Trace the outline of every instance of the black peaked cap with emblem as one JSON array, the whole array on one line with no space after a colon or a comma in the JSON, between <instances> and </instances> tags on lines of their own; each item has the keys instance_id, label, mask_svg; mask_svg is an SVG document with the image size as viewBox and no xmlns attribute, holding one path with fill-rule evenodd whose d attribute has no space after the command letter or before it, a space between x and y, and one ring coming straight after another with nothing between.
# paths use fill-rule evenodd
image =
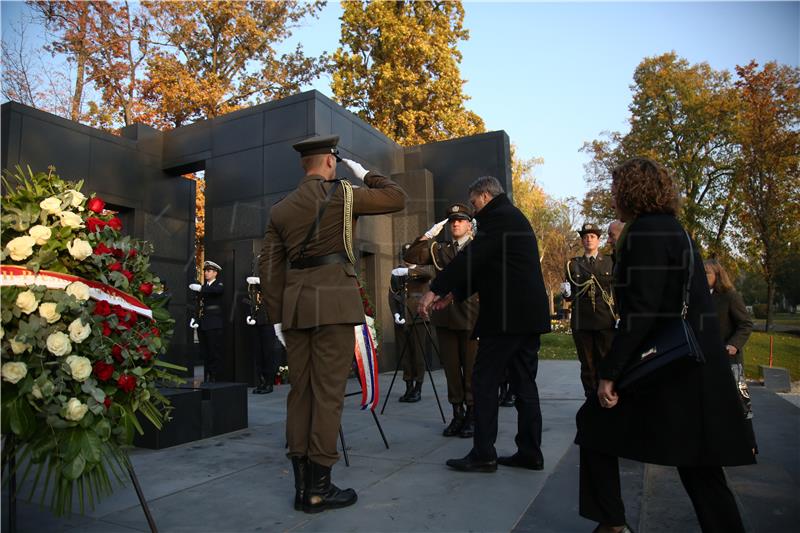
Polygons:
<instances>
[{"instance_id":1,"label":"black peaked cap with emblem","mask_svg":"<svg viewBox=\"0 0 800 533\"><path fill-rule=\"evenodd\" d=\"M446 214L448 221L458 220L459 219L468 220L472 220L472 209L464 204L456 203L447 208Z\"/></svg>"},{"instance_id":2,"label":"black peaked cap with emblem","mask_svg":"<svg viewBox=\"0 0 800 533\"><path fill-rule=\"evenodd\" d=\"M582 227L578 232L581 237L588 233L593 233L599 237L603 236L602 235L602 231L598 225L590 223L584 223Z\"/></svg>"},{"instance_id":3,"label":"black peaked cap with emblem","mask_svg":"<svg viewBox=\"0 0 800 533\"><path fill-rule=\"evenodd\" d=\"M337 147L339 140L339 135L331 135L327 136L315 136L293 144L293 149L300 153L300 157L323 154L330 154L335 156L337 161L341 161Z\"/></svg>"}]
</instances>

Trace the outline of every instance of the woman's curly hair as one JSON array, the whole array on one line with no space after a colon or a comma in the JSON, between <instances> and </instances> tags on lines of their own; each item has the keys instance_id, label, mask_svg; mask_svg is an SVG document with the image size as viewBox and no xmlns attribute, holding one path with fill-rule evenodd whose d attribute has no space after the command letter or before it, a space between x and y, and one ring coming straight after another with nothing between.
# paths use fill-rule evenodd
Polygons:
<instances>
[{"instance_id":1,"label":"woman's curly hair","mask_svg":"<svg viewBox=\"0 0 800 533\"><path fill-rule=\"evenodd\" d=\"M644 213L653 213L676 214L679 207L679 196L677 187L667 169L651 159L642 157L635 157L623 163L612 170L612 191L614 195L614 200L619 210L633 218Z\"/></svg>"}]
</instances>

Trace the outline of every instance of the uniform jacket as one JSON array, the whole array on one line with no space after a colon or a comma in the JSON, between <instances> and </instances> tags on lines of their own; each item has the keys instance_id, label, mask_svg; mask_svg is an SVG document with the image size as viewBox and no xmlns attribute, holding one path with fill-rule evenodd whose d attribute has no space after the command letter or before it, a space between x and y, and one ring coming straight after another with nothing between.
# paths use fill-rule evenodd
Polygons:
<instances>
[{"instance_id":1,"label":"uniform jacket","mask_svg":"<svg viewBox=\"0 0 800 533\"><path fill-rule=\"evenodd\" d=\"M610 296L612 292L613 270L613 260L609 257L598 253L593 266L586 256L579 256L572 259L567 266L566 281L570 282L571 290L571 296L565 299L572 302L571 325L572 330L593 330L614 329L616 320L612 310L603 298L600 288L595 286L594 308L592 304L590 287L578 297L580 289L577 284L585 283L594 277L605 292Z\"/></svg>"},{"instance_id":2,"label":"uniform jacket","mask_svg":"<svg viewBox=\"0 0 800 533\"><path fill-rule=\"evenodd\" d=\"M452 241L442 242L417 238L404 253L404 258L406 262L423 265L433 265L436 270L440 271L453 260L458 252L458 244ZM473 295L463 301L457 301L442 310L433 313L431 321L435 326L453 330L473 330L478 314L479 300L477 295ZM463 252L469 245L469 241L462 248Z\"/></svg>"},{"instance_id":3,"label":"uniform jacket","mask_svg":"<svg viewBox=\"0 0 800 533\"><path fill-rule=\"evenodd\" d=\"M479 313L472 337L507 335L521 335L550 332L550 319L547 298L539 260L537 240L527 219L511 202L504 193L494 198L477 213L478 232L472 242L450 262L431 284L431 290L442 297L451 291L457 299L463 300L477 291L480 299Z\"/></svg>"},{"instance_id":4,"label":"uniform jacket","mask_svg":"<svg viewBox=\"0 0 800 533\"><path fill-rule=\"evenodd\" d=\"M319 211L319 207L334 182L325 180L319 175L307 175L300 182L296 189L271 208L271 219L266 232L259 262L259 276L262 282L262 293L269 317L276 322L282 322L284 329L304 329L323 325L364 323L364 313L353 264L330 264L304 269L288 269L287 261L298 259L300 248ZM390 213L404 209L406 195L394 181L370 171L363 179L367 187L353 188L353 225L357 216ZM345 252L343 237L344 189L339 184L322 218L316 235L312 237L306 248L305 258Z\"/></svg>"},{"instance_id":5,"label":"uniform jacket","mask_svg":"<svg viewBox=\"0 0 800 533\"><path fill-rule=\"evenodd\" d=\"M398 314L406 320L406 325L411 325L416 315L418 324L424 321L417 316L417 306L423 294L429 290L431 275L425 268L409 268L409 273L405 276L391 276L389 298L389 304L392 315Z\"/></svg>"},{"instance_id":6,"label":"uniform jacket","mask_svg":"<svg viewBox=\"0 0 800 533\"><path fill-rule=\"evenodd\" d=\"M207 282L203 283L199 294L200 302L200 312L199 329L203 331L223 328L223 298L224 288L222 282L217 279L211 285Z\"/></svg>"},{"instance_id":7,"label":"uniform jacket","mask_svg":"<svg viewBox=\"0 0 800 533\"><path fill-rule=\"evenodd\" d=\"M246 312L251 318L255 320L257 326L265 325L270 323L267 312L267 309L262 297L260 284L248 284L247 288L248 296L241 301L246 307Z\"/></svg>"},{"instance_id":8,"label":"uniform jacket","mask_svg":"<svg viewBox=\"0 0 800 533\"><path fill-rule=\"evenodd\" d=\"M589 396L577 415L578 432L576 442L591 449L644 462L677 466L709 466L749 464L754 462L744 417L726 354L724 350L700 255L694 247L694 270L690 293L688 319L706 358L706 363L686 371L663 378L642 390L620 394L619 403L612 409L601 408L596 395ZM625 368L640 356L642 343L662 324L664 317L680 315L688 263L688 244L683 228L673 215L652 214L641 216L629 224L618 246L614 285L620 320L610 351L599 364L599 378L615 381L621 376Z\"/></svg>"},{"instance_id":9,"label":"uniform jacket","mask_svg":"<svg viewBox=\"0 0 800 533\"><path fill-rule=\"evenodd\" d=\"M743 363L743 347L747 341L753 329L753 322L746 310L744 303L740 294L733 290L725 292L719 292L715 290L711 295L719 321L721 337L724 345L734 345L738 350L734 357L729 357L730 362L736 362Z\"/></svg>"}]
</instances>

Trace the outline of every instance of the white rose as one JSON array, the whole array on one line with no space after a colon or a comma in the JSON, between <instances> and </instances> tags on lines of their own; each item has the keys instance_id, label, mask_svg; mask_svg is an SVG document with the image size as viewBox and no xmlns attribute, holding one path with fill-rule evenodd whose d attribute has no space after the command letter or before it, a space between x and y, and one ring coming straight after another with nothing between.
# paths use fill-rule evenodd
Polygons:
<instances>
[{"instance_id":1,"label":"white rose","mask_svg":"<svg viewBox=\"0 0 800 533\"><path fill-rule=\"evenodd\" d=\"M69 420L76 421L80 421L84 416L88 409L88 405L84 404L74 397L69 399L66 407L65 418Z\"/></svg>"},{"instance_id":2,"label":"white rose","mask_svg":"<svg viewBox=\"0 0 800 533\"><path fill-rule=\"evenodd\" d=\"M42 225L36 225L31 227L28 232L31 237L35 239L35 244L40 245L40 246L46 243L52 236L52 232L50 228L46 226Z\"/></svg>"},{"instance_id":3,"label":"white rose","mask_svg":"<svg viewBox=\"0 0 800 533\"><path fill-rule=\"evenodd\" d=\"M61 211L61 200L56 197L50 197L40 202L39 206L45 213L58 215Z\"/></svg>"},{"instance_id":4,"label":"white rose","mask_svg":"<svg viewBox=\"0 0 800 533\"><path fill-rule=\"evenodd\" d=\"M63 356L71 351L71 344L68 336L62 332L56 332L49 335L46 342L47 347L50 352L57 356Z\"/></svg>"},{"instance_id":5,"label":"white rose","mask_svg":"<svg viewBox=\"0 0 800 533\"><path fill-rule=\"evenodd\" d=\"M70 355L72 356L67 357L66 362L69 366L72 377L77 381L84 381L91 375L92 369L92 364L88 358L80 356Z\"/></svg>"},{"instance_id":6,"label":"white rose","mask_svg":"<svg viewBox=\"0 0 800 533\"><path fill-rule=\"evenodd\" d=\"M62 227L77 228L83 227L83 220L80 215L69 211L64 211L59 214L60 218L60 223Z\"/></svg>"},{"instance_id":7,"label":"white rose","mask_svg":"<svg viewBox=\"0 0 800 533\"><path fill-rule=\"evenodd\" d=\"M72 283L66 287L66 293L80 301L85 301L89 299L89 287L85 284L79 281L77 281Z\"/></svg>"},{"instance_id":8,"label":"white rose","mask_svg":"<svg viewBox=\"0 0 800 533\"><path fill-rule=\"evenodd\" d=\"M57 321L61 318L61 314L57 312L57 304L52 302L46 302L39 305L39 312L40 316L46 320L50 324L51 324Z\"/></svg>"},{"instance_id":9,"label":"white rose","mask_svg":"<svg viewBox=\"0 0 800 533\"><path fill-rule=\"evenodd\" d=\"M87 198L83 194L78 191L69 189L65 192L71 195L71 207L79 207L83 202Z\"/></svg>"},{"instance_id":10,"label":"white rose","mask_svg":"<svg viewBox=\"0 0 800 533\"><path fill-rule=\"evenodd\" d=\"M77 238L67 244L68 251L74 258L80 261L90 256L93 252L92 248L88 241Z\"/></svg>"},{"instance_id":11,"label":"white rose","mask_svg":"<svg viewBox=\"0 0 800 533\"><path fill-rule=\"evenodd\" d=\"M11 338L10 341L11 348L13 353L17 355L21 354L33 347L30 344L18 341L16 338Z\"/></svg>"},{"instance_id":12,"label":"white rose","mask_svg":"<svg viewBox=\"0 0 800 533\"><path fill-rule=\"evenodd\" d=\"M16 306L25 313L29 314L36 310L38 306L38 302L36 296L31 290L27 290L23 292L18 294L16 301Z\"/></svg>"},{"instance_id":13,"label":"white rose","mask_svg":"<svg viewBox=\"0 0 800 533\"><path fill-rule=\"evenodd\" d=\"M39 388L37 384L34 383L31 392L35 399L42 399L43 395L40 388Z\"/></svg>"},{"instance_id":14,"label":"white rose","mask_svg":"<svg viewBox=\"0 0 800 533\"><path fill-rule=\"evenodd\" d=\"M16 261L20 261L29 257L33 252L33 245L36 244L36 240L28 235L19 237L13 239L6 244L6 249L9 253L12 259Z\"/></svg>"},{"instance_id":15,"label":"white rose","mask_svg":"<svg viewBox=\"0 0 800 533\"><path fill-rule=\"evenodd\" d=\"M69 333L70 338L73 342L80 343L84 340L90 335L91 331L91 326L83 324L80 318L73 321L68 327Z\"/></svg>"},{"instance_id":16,"label":"white rose","mask_svg":"<svg viewBox=\"0 0 800 533\"><path fill-rule=\"evenodd\" d=\"M27 375L27 368L24 362L8 362L4 364L0 370L3 379L13 384L15 384Z\"/></svg>"}]
</instances>

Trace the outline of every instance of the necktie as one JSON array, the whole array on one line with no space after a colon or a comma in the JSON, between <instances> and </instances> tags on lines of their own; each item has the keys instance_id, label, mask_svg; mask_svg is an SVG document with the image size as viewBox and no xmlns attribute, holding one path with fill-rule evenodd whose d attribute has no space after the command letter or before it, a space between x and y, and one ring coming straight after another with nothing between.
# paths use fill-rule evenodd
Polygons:
<instances>
[{"instance_id":1,"label":"necktie","mask_svg":"<svg viewBox=\"0 0 800 533\"><path fill-rule=\"evenodd\" d=\"M595 262L595 257L593 256L589 258L589 264L592 266L594 266Z\"/></svg>"}]
</instances>

